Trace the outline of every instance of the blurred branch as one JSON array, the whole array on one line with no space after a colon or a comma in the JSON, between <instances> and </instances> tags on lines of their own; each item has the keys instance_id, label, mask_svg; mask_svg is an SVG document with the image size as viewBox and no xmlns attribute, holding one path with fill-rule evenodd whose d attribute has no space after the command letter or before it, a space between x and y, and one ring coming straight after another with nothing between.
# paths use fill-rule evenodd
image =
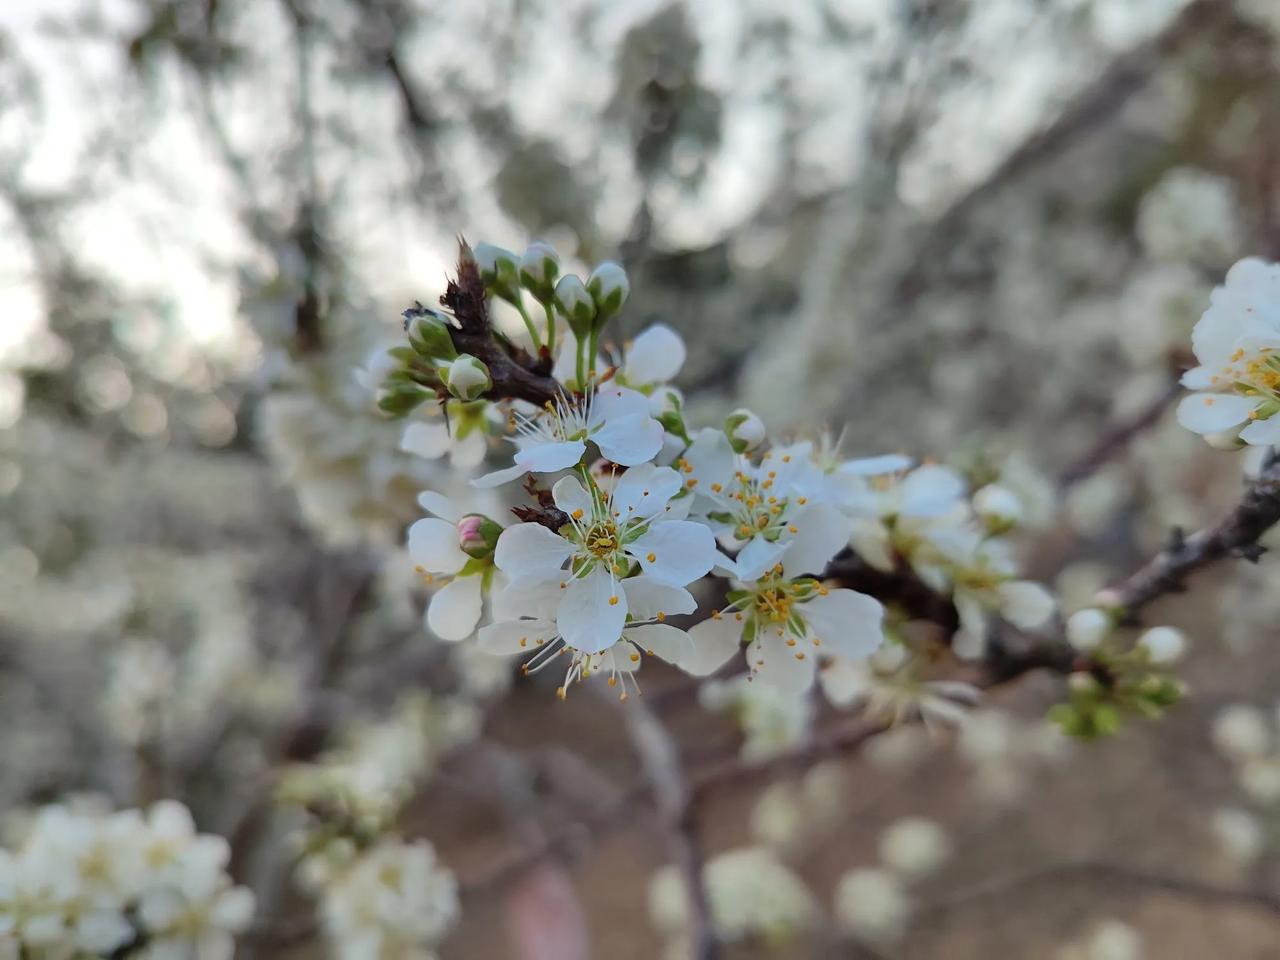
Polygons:
<instances>
[{"instance_id":1,"label":"blurred branch","mask_svg":"<svg viewBox=\"0 0 1280 960\"><path fill-rule=\"evenodd\" d=\"M1071 463L1059 474L1058 483L1060 489L1066 489L1094 474L1100 468L1122 454L1136 437L1158 423L1167 409L1184 393L1184 389L1175 377L1164 390L1134 414L1115 423L1102 434L1089 451Z\"/></svg>"},{"instance_id":2,"label":"blurred branch","mask_svg":"<svg viewBox=\"0 0 1280 960\"><path fill-rule=\"evenodd\" d=\"M683 771L676 743L652 710L638 697L634 703L619 703L606 694L611 702L617 703L624 727L639 759L665 830L668 856L683 878L688 899L691 954L697 960L715 960L720 952L714 929L704 875L704 864L700 849L697 824L696 792L691 789Z\"/></svg>"},{"instance_id":3,"label":"blurred branch","mask_svg":"<svg viewBox=\"0 0 1280 960\"><path fill-rule=\"evenodd\" d=\"M1217 886L1193 878L1175 877L1118 864L1099 861L1078 861L1063 863L1049 864L991 879L947 897L922 905L915 913L916 921L923 920L989 897L1002 896L1030 885L1047 881L1076 878L1093 882L1099 881L1160 891L1206 902L1251 906L1280 914L1280 896L1260 891Z\"/></svg>"}]
</instances>

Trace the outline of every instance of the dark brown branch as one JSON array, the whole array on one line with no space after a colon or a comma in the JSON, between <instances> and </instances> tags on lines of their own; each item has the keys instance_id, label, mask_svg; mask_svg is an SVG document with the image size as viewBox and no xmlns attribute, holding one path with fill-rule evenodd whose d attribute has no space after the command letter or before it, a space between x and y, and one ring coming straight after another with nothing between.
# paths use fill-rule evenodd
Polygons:
<instances>
[{"instance_id":1,"label":"dark brown branch","mask_svg":"<svg viewBox=\"0 0 1280 960\"><path fill-rule=\"evenodd\" d=\"M1163 595L1184 591L1187 576L1220 559L1235 557L1256 561L1265 549L1258 544L1258 539L1280 521L1280 462L1273 456L1256 480L1252 482L1237 507L1219 522L1187 536L1176 535L1165 549L1126 580L1102 592L1099 603L1120 609L1125 618L1133 618L1145 606Z\"/></svg>"},{"instance_id":2,"label":"dark brown branch","mask_svg":"<svg viewBox=\"0 0 1280 960\"><path fill-rule=\"evenodd\" d=\"M834 558L823 573L821 578L839 581L842 586L873 596L885 604L899 607L915 619L928 620L952 633L959 625L957 610L951 600L930 588L904 564L889 573L871 566L850 549L845 549Z\"/></svg>"}]
</instances>

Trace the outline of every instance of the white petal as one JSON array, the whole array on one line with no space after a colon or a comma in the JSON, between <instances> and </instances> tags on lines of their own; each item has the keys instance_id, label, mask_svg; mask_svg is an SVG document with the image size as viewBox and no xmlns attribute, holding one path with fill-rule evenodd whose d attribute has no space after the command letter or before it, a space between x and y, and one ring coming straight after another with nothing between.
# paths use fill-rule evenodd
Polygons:
<instances>
[{"instance_id":1,"label":"white petal","mask_svg":"<svg viewBox=\"0 0 1280 960\"><path fill-rule=\"evenodd\" d=\"M609 648L620 639L627 612L626 596L620 585L604 570L598 567L585 577L570 581L557 609L557 624L562 636L571 647L586 653L598 653Z\"/></svg>"},{"instance_id":2,"label":"white petal","mask_svg":"<svg viewBox=\"0 0 1280 960\"><path fill-rule=\"evenodd\" d=\"M692 595L684 588L659 581L651 577L643 575L622 580L622 586L626 593L629 613L636 620L651 620L661 613L666 615L689 614L695 612L697 605Z\"/></svg>"},{"instance_id":3,"label":"white petal","mask_svg":"<svg viewBox=\"0 0 1280 960\"><path fill-rule=\"evenodd\" d=\"M786 550L780 560L788 577L795 577L805 574L820 575L834 556L849 543L849 525L844 515L834 507L824 504L813 504L802 509L795 517L793 523L797 531L786 544Z\"/></svg>"},{"instance_id":4,"label":"white petal","mask_svg":"<svg viewBox=\"0 0 1280 960\"><path fill-rule=\"evenodd\" d=\"M906 516L919 517L930 517L939 516L951 510L965 491L965 481L957 471L942 466L926 464L909 473L903 481L901 488L901 513Z\"/></svg>"},{"instance_id":5,"label":"white petal","mask_svg":"<svg viewBox=\"0 0 1280 960\"><path fill-rule=\"evenodd\" d=\"M689 634L682 630L666 624L650 624L629 628L625 631L624 638L637 646L646 654L653 654L677 666L683 667L695 660L694 643Z\"/></svg>"},{"instance_id":6,"label":"white petal","mask_svg":"<svg viewBox=\"0 0 1280 960\"><path fill-rule=\"evenodd\" d=\"M517 452L514 458L517 465L529 472L540 473L550 473L573 467L580 461L585 450L585 443L574 441L539 443L528 446Z\"/></svg>"},{"instance_id":7,"label":"white petal","mask_svg":"<svg viewBox=\"0 0 1280 960\"><path fill-rule=\"evenodd\" d=\"M747 651L747 661L752 670L755 682L763 682L784 693L802 696L813 684L816 668L816 657L805 651L798 645L794 648L787 646L783 638L772 635L752 642Z\"/></svg>"},{"instance_id":8,"label":"white petal","mask_svg":"<svg viewBox=\"0 0 1280 960\"><path fill-rule=\"evenodd\" d=\"M1024 629L1032 629L1042 626L1052 617L1055 607L1055 600L1053 594L1041 584L1028 581L1015 581L1002 584L997 588L1001 599L1001 614L1014 626Z\"/></svg>"},{"instance_id":9,"label":"white petal","mask_svg":"<svg viewBox=\"0 0 1280 960\"><path fill-rule=\"evenodd\" d=\"M241 885L227 890L218 896L210 912L210 918L220 928L235 933L241 932L247 928L253 917L255 906L255 897L251 890Z\"/></svg>"},{"instance_id":10,"label":"white petal","mask_svg":"<svg viewBox=\"0 0 1280 960\"><path fill-rule=\"evenodd\" d=\"M653 459L662 447L664 431L660 423L645 413L611 418L598 430L591 437L606 459L624 466L633 466Z\"/></svg>"},{"instance_id":11,"label":"white petal","mask_svg":"<svg viewBox=\"0 0 1280 960\"><path fill-rule=\"evenodd\" d=\"M741 650L742 623L737 621L732 613L727 613L717 618L713 617L694 625L688 632L693 645L693 652L689 660L678 665L693 676L707 676L717 671L735 654Z\"/></svg>"},{"instance_id":12,"label":"white petal","mask_svg":"<svg viewBox=\"0 0 1280 960\"><path fill-rule=\"evenodd\" d=\"M481 575L458 577L433 596L427 610L427 626L436 636L448 641L461 641L472 635L481 616L482 606Z\"/></svg>"},{"instance_id":13,"label":"white petal","mask_svg":"<svg viewBox=\"0 0 1280 960\"><path fill-rule=\"evenodd\" d=\"M462 568L469 558L459 547L457 527L451 522L435 518L427 518L416 521L408 530L408 550L415 564L432 573L443 574L453 574Z\"/></svg>"},{"instance_id":14,"label":"white petal","mask_svg":"<svg viewBox=\"0 0 1280 960\"><path fill-rule=\"evenodd\" d=\"M555 624L548 620L514 620L488 624L480 629L478 639L480 649L487 653L495 655L511 655L519 653L530 653L555 636L557 632Z\"/></svg>"},{"instance_id":15,"label":"white petal","mask_svg":"<svg viewBox=\"0 0 1280 960\"><path fill-rule=\"evenodd\" d=\"M496 566L514 579L548 573L559 570L574 551L573 545L544 526L536 523L519 523L507 528L499 537L495 551Z\"/></svg>"},{"instance_id":16,"label":"white petal","mask_svg":"<svg viewBox=\"0 0 1280 960\"><path fill-rule=\"evenodd\" d=\"M620 523L634 517L648 517L662 512L669 502L681 488L681 478L673 469L645 463L628 469L620 478L614 488L611 498L611 507L618 515Z\"/></svg>"},{"instance_id":17,"label":"white petal","mask_svg":"<svg viewBox=\"0 0 1280 960\"><path fill-rule=\"evenodd\" d=\"M1237 425L1245 421L1250 413L1258 404L1258 399L1228 394L1194 394L1182 399L1177 409L1177 420L1183 427L1200 434L1214 433Z\"/></svg>"},{"instance_id":18,"label":"white petal","mask_svg":"<svg viewBox=\"0 0 1280 960\"><path fill-rule=\"evenodd\" d=\"M850 543L855 552L872 567L890 573L895 565L890 536L886 527L878 520L866 520L858 519L850 522Z\"/></svg>"},{"instance_id":19,"label":"white petal","mask_svg":"<svg viewBox=\"0 0 1280 960\"><path fill-rule=\"evenodd\" d=\"M1191 390L1207 390L1215 385L1214 374L1207 366L1197 366L1185 372L1180 379L1180 384Z\"/></svg>"},{"instance_id":20,"label":"white petal","mask_svg":"<svg viewBox=\"0 0 1280 960\"><path fill-rule=\"evenodd\" d=\"M657 521L646 532L626 547L627 552L638 560L646 573L656 579L676 585L683 586L706 575L717 561L718 553L714 536L704 524L691 521Z\"/></svg>"},{"instance_id":21,"label":"white petal","mask_svg":"<svg viewBox=\"0 0 1280 960\"><path fill-rule=\"evenodd\" d=\"M857 476L878 476L901 471L910 467L913 459L899 454L887 454L878 456L850 460L840 464L837 470L843 474Z\"/></svg>"},{"instance_id":22,"label":"white petal","mask_svg":"<svg viewBox=\"0 0 1280 960\"><path fill-rule=\"evenodd\" d=\"M817 673L818 682L828 700L835 706L842 709L848 709L868 697L874 688L867 667L859 661L843 657L837 657L824 665Z\"/></svg>"},{"instance_id":23,"label":"white petal","mask_svg":"<svg viewBox=\"0 0 1280 960\"><path fill-rule=\"evenodd\" d=\"M567 571L556 570L542 574L519 578L511 581L492 594L492 615L495 620L513 620L525 617L533 617L541 619L553 619L562 594L562 583L567 583Z\"/></svg>"},{"instance_id":24,"label":"white petal","mask_svg":"<svg viewBox=\"0 0 1280 960\"><path fill-rule=\"evenodd\" d=\"M985 634L978 634L962 628L953 633L950 644L951 651L961 659L969 661L977 660L985 656L987 652L988 640Z\"/></svg>"},{"instance_id":25,"label":"white petal","mask_svg":"<svg viewBox=\"0 0 1280 960\"><path fill-rule=\"evenodd\" d=\"M576 511L582 511L577 515L579 519L584 516L591 517L594 511L594 505L591 495L576 476L565 476L556 482L552 489L553 500L557 508L567 514L574 515Z\"/></svg>"},{"instance_id":26,"label":"white petal","mask_svg":"<svg viewBox=\"0 0 1280 960\"><path fill-rule=\"evenodd\" d=\"M1251 423L1240 432L1240 438L1247 443L1261 446L1280 445L1280 414L1276 414L1265 420L1258 420Z\"/></svg>"},{"instance_id":27,"label":"white petal","mask_svg":"<svg viewBox=\"0 0 1280 960\"><path fill-rule=\"evenodd\" d=\"M682 338L669 326L660 323L652 326L637 336L626 352L623 374L629 383L640 385L666 383L676 376L686 359L687 351Z\"/></svg>"},{"instance_id":28,"label":"white petal","mask_svg":"<svg viewBox=\"0 0 1280 960\"><path fill-rule=\"evenodd\" d=\"M964 630L975 637L986 638L989 619L986 607L981 598L966 590L956 589L953 598L961 624Z\"/></svg>"},{"instance_id":29,"label":"white petal","mask_svg":"<svg viewBox=\"0 0 1280 960\"><path fill-rule=\"evenodd\" d=\"M594 428L612 419L640 415L648 416L649 399L638 391L611 384L607 384L598 390L592 401L591 414L588 426Z\"/></svg>"},{"instance_id":30,"label":"white petal","mask_svg":"<svg viewBox=\"0 0 1280 960\"><path fill-rule=\"evenodd\" d=\"M482 432L474 431L454 445L450 453L451 464L457 469L469 469L479 465L484 459L487 452L488 444L485 436Z\"/></svg>"},{"instance_id":31,"label":"white petal","mask_svg":"<svg viewBox=\"0 0 1280 960\"><path fill-rule=\"evenodd\" d=\"M693 442L683 456L691 469L688 476L698 481L697 489L702 492L710 491L715 484L726 488L732 479L737 460L728 439L722 431L705 427L695 435Z\"/></svg>"},{"instance_id":32,"label":"white petal","mask_svg":"<svg viewBox=\"0 0 1280 960\"><path fill-rule=\"evenodd\" d=\"M797 607L810 632L810 639L815 638L822 640L821 651L856 659L867 658L883 644L883 606L874 598L850 589L831 589L824 595L819 595Z\"/></svg>"},{"instance_id":33,"label":"white petal","mask_svg":"<svg viewBox=\"0 0 1280 960\"><path fill-rule=\"evenodd\" d=\"M461 518L462 514L458 507L446 496L438 492L426 490L420 493L417 499L418 503L425 511L451 523L455 523Z\"/></svg>"},{"instance_id":34,"label":"white petal","mask_svg":"<svg viewBox=\"0 0 1280 960\"><path fill-rule=\"evenodd\" d=\"M449 450L451 443L448 427L442 422L412 422L405 428L400 444L400 449L411 454L428 459L436 459L444 455Z\"/></svg>"},{"instance_id":35,"label":"white petal","mask_svg":"<svg viewBox=\"0 0 1280 960\"><path fill-rule=\"evenodd\" d=\"M518 463L513 466L486 474L472 480L471 485L475 487L485 489L499 486L524 475L530 471Z\"/></svg>"},{"instance_id":36,"label":"white petal","mask_svg":"<svg viewBox=\"0 0 1280 960\"><path fill-rule=\"evenodd\" d=\"M771 542L758 537L750 540L737 556L735 563L736 578L743 580L755 580L777 563L788 547L785 543Z\"/></svg>"}]
</instances>

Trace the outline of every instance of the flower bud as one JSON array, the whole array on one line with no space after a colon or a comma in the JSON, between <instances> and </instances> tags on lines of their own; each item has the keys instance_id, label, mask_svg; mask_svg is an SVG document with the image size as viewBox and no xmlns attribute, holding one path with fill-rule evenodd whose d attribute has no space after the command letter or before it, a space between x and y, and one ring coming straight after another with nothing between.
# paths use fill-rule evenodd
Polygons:
<instances>
[{"instance_id":1,"label":"flower bud","mask_svg":"<svg viewBox=\"0 0 1280 960\"><path fill-rule=\"evenodd\" d=\"M1098 680L1090 673L1086 671L1075 671L1068 676L1068 685L1072 692L1081 695L1090 695L1098 691L1100 687Z\"/></svg>"},{"instance_id":2,"label":"flower bud","mask_svg":"<svg viewBox=\"0 0 1280 960\"><path fill-rule=\"evenodd\" d=\"M1023 507L1019 498L1007 488L996 484L990 484L981 488L973 495L972 504L976 513L990 525L1006 529L1014 526L1022 519Z\"/></svg>"},{"instance_id":3,"label":"flower bud","mask_svg":"<svg viewBox=\"0 0 1280 960\"><path fill-rule=\"evenodd\" d=\"M598 313L597 323L602 324L610 317L618 313L629 296L630 287L627 275L623 267L615 262L607 261L595 267L588 280L586 286L595 303Z\"/></svg>"},{"instance_id":4,"label":"flower bud","mask_svg":"<svg viewBox=\"0 0 1280 960\"><path fill-rule=\"evenodd\" d=\"M568 322L574 334L580 341L585 340L590 332L592 321L596 314L596 305L580 278L571 273L561 277L555 287L554 294L555 305Z\"/></svg>"},{"instance_id":5,"label":"flower bud","mask_svg":"<svg viewBox=\"0 0 1280 960\"><path fill-rule=\"evenodd\" d=\"M1097 648L1110 632L1112 628L1112 618L1102 610L1097 608L1086 608L1076 612L1069 617L1066 623L1066 637L1071 646L1078 651L1087 653Z\"/></svg>"},{"instance_id":6,"label":"flower bud","mask_svg":"<svg viewBox=\"0 0 1280 960\"><path fill-rule=\"evenodd\" d=\"M519 264L519 277L521 282L540 303L548 303L554 297L556 280L559 274L560 265L558 255L552 246L544 242L533 242L527 249Z\"/></svg>"},{"instance_id":7,"label":"flower bud","mask_svg":"<svg viewBox=\"0 0 1280 960\"><path fill-rule=\"evenodd\" d=\"M441 317L433 312L423 312L412 317L406 316L406 327L410 345L418 355L431 362L448 362L458 355L450 335L448 326Z\"/></svg>"},{"instance_id":8,"label":"flower bud","mask_svg":"<svg viewBox=\"0 0 1280 960\"><path fill-rule=\"evenodd\" d=\"M1243 448L1246 444L1240 437L1240 433L1244 425L1217 432L1203 435L1203 439L1214 449L1232 451Z\"/></svg>"},{"instance_id":9,"label":"flower bud","mask_svg":"<svg viewBox=\"0 0 1280 960\"><path fill-rule=\"evenodd\" d=\"M461 550L469 556L476 559L486 559L492 555L503 529L500 524L483 515L471 514L463 517L457 524L458 536L458 544Z\"/></svg>"},{"instance_id":10,"label":"flower bud","mask_svg":"<svg viewBox=\"0 0 1280 960\"><path fill-rule=\"evenodd\" d=\"M1146 630L1138 639L1137 644L1145 650L1151 663L1160 665L1176 663L1184 654L1187 644L1185 635L1178 629L1166 625Z\"/></svg>"},{"instance_id":11,"label":"flower bud","mask_svg":"<svg viewBox=\"0 0 1280 960\"><path fill-rule=\"evenodd\" d=\"M487 366L473 355L463 354L452 361L446 369L443 378L451 395L463 400L476 400L492 387L492 381Z\"/></svg>"},{"instance_id":12,"label":"flower bud","mask_svg":"<svg viewBox=\"0 0 1280 960\"><path fill-rule=\"evenodd\" d=\"M518 295L519 273L520 260L513 252L494 245L481 243L472 250L482 280L490 291L503 299L512 300Z\"/></svg>"},{"instance_id":13,"label":"flower bud","mask_svg":"<svg viewBox=\"0 0 1280 960\"><path fill-rule=\"evenodd\" d=\"M739 408L731 413L725 422L724 428L734 452L741 453L753 450L762 444L766 437L766 429L762 420L752 412L744 408Z\"/></svg>"}]
</instances>

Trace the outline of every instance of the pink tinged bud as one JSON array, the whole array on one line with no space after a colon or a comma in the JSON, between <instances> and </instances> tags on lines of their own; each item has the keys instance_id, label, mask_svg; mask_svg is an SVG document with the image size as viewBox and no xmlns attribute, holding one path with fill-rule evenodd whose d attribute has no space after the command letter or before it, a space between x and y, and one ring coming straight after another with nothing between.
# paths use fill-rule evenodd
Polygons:
<instances>
[{"instance_id":1,"label":"pink tinged bud","mask_svg":"<svg viewBox=\"0 0 1280 960\"><path fill-rule=\"evenodd\" d=\"M463 518L457 525L459 547L465 552L469 553L474 549L485 546L485 541L482 533L483 517L476 515L472 515Z\"/></svg>"}]
</instances>

